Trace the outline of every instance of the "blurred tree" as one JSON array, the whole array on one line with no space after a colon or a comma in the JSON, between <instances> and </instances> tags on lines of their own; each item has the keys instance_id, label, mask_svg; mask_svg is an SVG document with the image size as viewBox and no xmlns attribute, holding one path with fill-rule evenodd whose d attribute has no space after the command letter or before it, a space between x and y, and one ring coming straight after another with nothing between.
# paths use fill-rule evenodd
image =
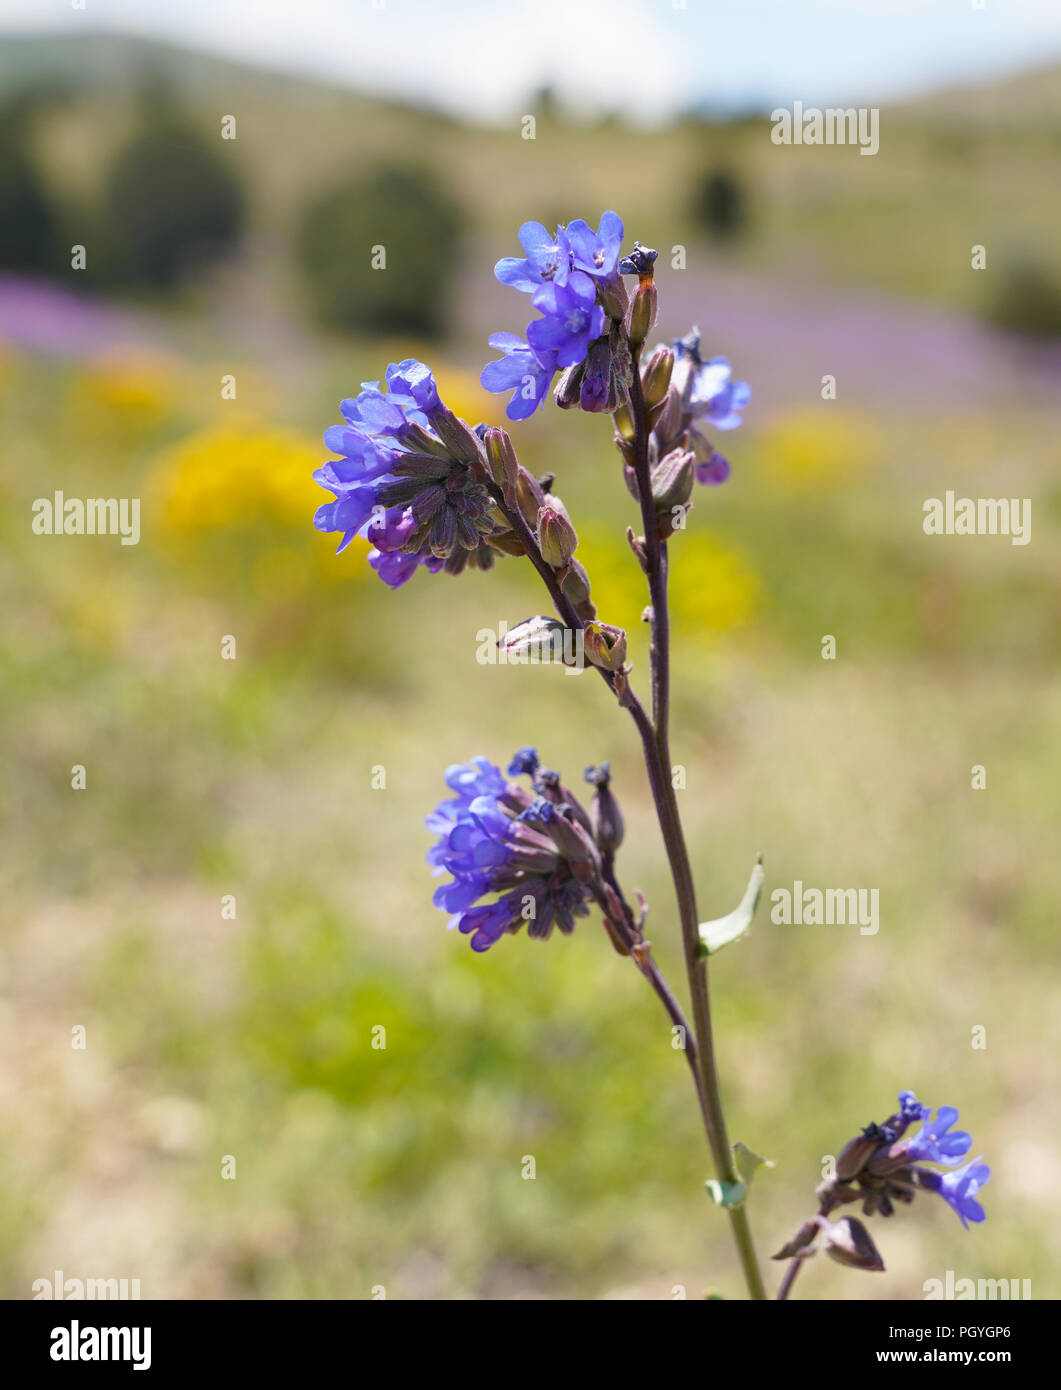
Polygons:
<instances>
[{"instance_id":1,"label":"blurred tree","mask_svg":"<svg viewBox=\"0 0 1061 1390\"><path fill-rule=\"evenodd\" d=\"M214 148L167 107L133 138L118 155L106 181L104 200L107 278L119 283L169 287L203 264L231 250L241 239L246 201L222 151Z\"/></svg>"},{"instance_id":2,"label":"blurred tree","mask_svg":"<svg viewBox=\"0 0 1061 1390\"><path fill-rule=\"evenodd\" d=\"M692 212L698 224L717 241L734 240L745 231L747 220L746 198L739 178L728 168L718 168L702 174L694 188Z\"/></svg>"},{"instance_id":3,"label":"blurred tree","mask_svg":"<svg viewBox=\"0 0 1061 1390\"><path fill-rule=\"evenodd\" d=\"M11 119L6 112L0 120L0 269L37 270L46 268L52 263L55 237L55 218L50 201L27 151L21 120Z\"/></svg>"},{"instance_id":4,"label":"blurred tree","mask_svg":"<svg viewBox=\"0 0 1061 1390\"><path fill-rule=\"evenodd\" d=\"M1031 336L1048 338L1061 336L1061 286L1057 277L1037 256L1025 255L1002 265L992 280L992 293L986 307L986 318L1001 328Z\"/></svg>"},{"instance_id":5,"label":"blurred tree","mask_svg":"<svg viewBox=\"0 0 1061 1390\"><path fill-rule=\"evenodd\" d=\"M382 334L406 332L437 336L442 332L465 227L465 212L429 170L409 166L387 165L326 191L305 210L298 236L298 252L314 310L322 322L342 328Z\"/></svg>"}]
</instances>

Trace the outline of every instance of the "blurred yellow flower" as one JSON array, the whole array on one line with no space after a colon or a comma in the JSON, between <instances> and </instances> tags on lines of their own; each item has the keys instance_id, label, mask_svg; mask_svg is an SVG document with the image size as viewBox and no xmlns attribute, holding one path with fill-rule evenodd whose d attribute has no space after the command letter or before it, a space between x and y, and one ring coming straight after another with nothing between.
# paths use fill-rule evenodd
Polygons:
<instances>
[{"instance_id":1,"label":"blurred yellow flower","mask_svg":"<svg viewBox=\"0 0 1061 1390\"><path fill-rule=\"evenodd\" d=\"M162 522L175 531L195 531L213 528L252 528L271 525L308 527L315 509L328 498L311 478L326 456L322 445L295 432L242 417L222 426L207 428L182 440L161 457L158 474Z\"/></svg>"},{"instance_id":2,"label":"blurred yellow flower","mask_svg":"<svg viewBox=\"0 0 1061 1390\"><path fill-rule=\"evenodd\" d=\"M77 374L70 388L69 407L72 417L94 429L116 428L135 431L151 428L163 421L172 413L178 392L172 371L157 362L133 359L115 359L94 363Z\"/></svg>"},{"instance_id":3,"label":"blurred yellow flower","mask_svg":"<svg viewBox=\"0 0 1061 1390\"><path fill-rule=\"evenodd\" d=\"M155 473L155 503L162 527L187 544L208 536L232 536L232 559L258 596L278 603L304 598L310 583L375 580L366 559L370 545L358 537L341 557L334 556L338 537L313 530L313 512L330 496L313 481L312 474L328 456L320 443L291 430L247 417L236 417L223 426L204 428L181 441L162 455Z\"/></svg>"},{"instance_id":4,"label":"blurred yellow flower","mask_svg":"<svg viewBox=\"0 0 1061 1390\"><path fill-rule=\"evenodd\" d=\"M756 453L761 459L762 472L769 481L792 491L806 491L842 486L851 480L876 457L880 438L878 428L867 419L839 412L833 404L823 402L821 406L792 413L766 428L756 441Z\"/></svg>"},{"instance_id":5,"label":"blurred yellow flower","mask_svg":"<svg viewBox=\"0 0 1061 1390\"><path fill-rule=\"evenodd\" d=\"M762 590L757 576L742 556L690 521L689 529L676 535L670 544L671 560L670 605L674 630L687 640L710 642L714 636L746 624L755 611ZM649 599L644 577L623 535L591 527L579 528L578 557L590 574L594 601L603 620L633 629Z\"/></svg>"},{"instance_id":6,"label":"blurred yellow flower","mask_svg":"<svg viewBox=\"0 0 1061 1390\"><path fill-rule=\"evenodd\" d=\"M711 533L697 529L692 520L688 531L671 543L671 609L674 628L679 635L693 639L742 627L751 619L760 598L760 583L757 575L740 553L726 546Z\"/></svg>"}]
</instances>

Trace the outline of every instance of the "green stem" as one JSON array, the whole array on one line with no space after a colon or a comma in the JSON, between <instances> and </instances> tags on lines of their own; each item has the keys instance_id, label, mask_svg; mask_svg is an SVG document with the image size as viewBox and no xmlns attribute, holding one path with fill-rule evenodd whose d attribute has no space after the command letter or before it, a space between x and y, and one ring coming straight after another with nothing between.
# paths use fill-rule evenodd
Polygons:
<instances>
[{"instance_id":1,"label":"green stem","mask_svg":"<svg viewBox=\"0 0 1061 1390\"><path fill-rule=\"evenodd\" d=\"M599 674L629 712L641 738L646 769L676 891L693 1015L693 1029L687 1029L688 1056L717 1178L732 1184L740 1181L728 1139L715 1060L706 967L698 955L699 939L695 889L671 775L669 740L669 625L666 548L659 540L648 475L648 428L636 354L631 402L635 425L636 469L646 536L646 558L652 608L652 719L628 682L620 689L614 675L597 667ZM542 556L534 534L517 507L507 503L500 488L491 481L486 484L545 584L561 619L575 631L584 626L563 591L555 573ZM744 1205L726 1209L751 1298L767 1298ZM662 977L641 968L670 1012L672 996L666 998L659 987Z\"/></svg>"},{"instance_id":2,"label":"green stem","mask_svg":"<svg viewBox=\"0 0 1061 1390\"><path fill-rule=\"evenodd\" d=\"M714 1048L706 961L699 953L699 925L694 882L671 773L669 734L670 646L666 544L660 541L652 495L648 456L649 428L640 378L639 353L635 351L631 387L631 413L634 425L635 472L640 498L645 540L646 567L651 601L651 642L654 727L651 745L644 738L647 769L676 892L697 1046L698 1091L705 1129L718 1180L731 1184L741 1181L727 1134ZM767 1298L744 1204L726 1209L749 1293L755 1301Z\"/></svg>"}]
</instances>

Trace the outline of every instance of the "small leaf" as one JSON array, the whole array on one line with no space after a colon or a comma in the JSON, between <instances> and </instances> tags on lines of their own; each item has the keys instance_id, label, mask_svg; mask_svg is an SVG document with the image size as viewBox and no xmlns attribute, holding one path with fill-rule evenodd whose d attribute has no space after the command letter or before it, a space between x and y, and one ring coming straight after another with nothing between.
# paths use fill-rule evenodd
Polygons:
<instances>
[{"instance_id":1,"label":"small leaf","mask_svg":"<svg viewBox=\"0 0 1061 1390\"><path fill-rule=\"evenodd\" d=\"M746 1188L743 1182L732 1183L712 1179L705 1181L705 1188L714 1201L719 1205L725 1208L733 1208L739 1206L743 1203L746 1193Z\"/></svg>"},{"instance_id":2,"label":"small leaf","mask_svg":"<svg viewBox=\"0 0 1061 1390\"><path fill-rule=\"evenodd\" d=\"M761 856L752 871L744 896L736 909L726 916L704 922L699 925L700 944L698 953L700 957L712 955L740 937L748 930L758 904L765 876Z\"/></svg>"},{"instance_id":3,"label":"small leaf","mask_svg":"<svg viewBox=\"0 0 1061 1390\"><path fill-rule=\"evenodd\" d=\"M733 1147L735 1155L737 1169L746 1186L750 1186L755 1174L759 1168L765 1167L771 1168L775 1166L774 1161L764 1158L739 1140Z\"/></svg>"}]
</instances>

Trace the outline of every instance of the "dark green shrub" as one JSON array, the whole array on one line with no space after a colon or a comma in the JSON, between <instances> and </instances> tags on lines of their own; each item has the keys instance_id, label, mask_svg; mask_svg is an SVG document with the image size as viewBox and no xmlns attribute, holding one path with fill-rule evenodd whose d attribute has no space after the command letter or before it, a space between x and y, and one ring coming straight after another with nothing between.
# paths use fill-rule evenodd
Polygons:
<instances>
[{"instance_id":1,"label":"dark green shrub","mask_svg":"<svg viewBox=\"0 0 1061 1390\"><path fill-rule=\"evenodd\" d=\"M238 244L244 224L244 195L230 168L225 153L171 117L143 129L119 154L106 181L104 207L106 245L102 249L109 279L121 284L166 288Z\"/></svg>"},{"instance_id":2,"label":"dark green shrub","mask_svg":"<svg viewBox=\"0 0 1061 1390\"><path fill-rule=\"evenodd\" d=\"M426 169L387 165L326 191L306 209L298 235L298 254L313 309L322 322L342 329L379 334L412 333L437 337L442 331L457 270L465 220L461 208L437 178ZM385 258L385 268L374 268L373 262Z\"/></svg>"},{"instance_id":3,"label":"dark green shrub","mask_svg":"<svg viewBox=\"0 0 1061 1390\"><path fill-rule=\"evenodd\" d=\"M986 272L992 275L992 292L984 316L998 327L1030 336L1045 338L1061 336L1061 282L1040 260L1027 255L1003 265L997 272Z\"/></svg>"},{"instance_id":4,"label":"dark green shrub","mask_svg":"<svg viewBox=\"0 0 1061 1390\"><path fill-rule=\"evenodd\" d=\"M747 220L746 197L740 181L731 170L720 168L704 173L698 181L693 194L692 212L698 224L717 241L735 240L745 229Z\"/></svg>"},{"instance_id":5,"label":"dark green shrub","mask_svg":"<svg viewBox=\"0 0 1061 1390\"><path fill-rule=\"evenodd\" d=\"M56 231L55 220L49 199L15 130L0 126L0 269L39 270L52 266Z\"/></svg>"}]
</instances>

